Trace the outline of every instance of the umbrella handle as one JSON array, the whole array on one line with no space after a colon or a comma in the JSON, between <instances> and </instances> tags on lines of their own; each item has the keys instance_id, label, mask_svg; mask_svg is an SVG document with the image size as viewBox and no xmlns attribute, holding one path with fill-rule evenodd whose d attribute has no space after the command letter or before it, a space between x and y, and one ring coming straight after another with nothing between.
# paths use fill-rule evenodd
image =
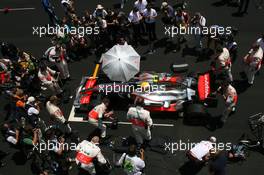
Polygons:
<instances>
[{"instance_id":1,"label":"umbrella handle","mask_svg":"<svg viewBox=\"0 0 264 175\"><path fill-rule=\"evenodd\" d=\"M100 64L96 64L96 66L94 70L92 78L94 78L92 79L96 78L99 70Z\"/></svg>"}]
</instances>

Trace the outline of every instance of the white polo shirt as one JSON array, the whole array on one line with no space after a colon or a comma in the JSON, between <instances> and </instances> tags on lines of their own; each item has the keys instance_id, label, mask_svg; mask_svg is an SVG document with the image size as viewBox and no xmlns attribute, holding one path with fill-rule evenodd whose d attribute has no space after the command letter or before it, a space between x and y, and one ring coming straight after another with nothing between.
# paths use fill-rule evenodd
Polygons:
<instances>
[{"instance_id":1,"label":"white polo shirt","mask_svg":"<svg viewBox=\"0 0 264 175\"><path fill-rule=\"evenodd\" d=\"M202 161L204 156L205 156L209 153L212 148L213 150L213 143L209 141L201 141L201 142L195 145L190 151L193 156L199 160Z\"/></svg>"},{"instance_id":2,"label":"white polo shirt","mask_svg":"<svg viewBox=\"0 0 264 175\"><path fill-rule=\"evenodd\" d=\"M142 17L139 11L134 13L135 12L131 11L128 17L128 19L130 22L135 24L139 24Z\"/></svg>"},{"instance_id":3,"label":"white polo shirt","mask_svg":"<svg viewBox=\"0 0 264 175\"><path fill-rule=\"evenodd\" d=\"M121 157L119 161L118 162L119 165L123 165L123 168L127 175L142 175L142 172L141 172L144 167L145 169L145 162L143 160L136 156L132 157L131 157L125 153L121 156Z\"/></svg>"},{"instance_id":4,"label":"white polo shirt","mask_svg":"<svg viewBox=\"0 0 264 175\"><path fill-rule=\"evenodd\" d=\"M141 4L138 0L134 3L134 6L138 9L140 13L144 13L143 12L146 8L147 4L148 4L146 0L142 0Z\"/></svg>"},{"instance_id":5,"label":"white polo shirt","mask_svg":"<svg viewBox=\"0 0 264 175\"><path fill-rule=\"evenodd\" d=\"M155 18L157 17L157 13L156 10L151 8L150 11L147 9L146 8L143 12L143 16L145 17L145 22L148 23L153 23L157 20ZM151 18L148 18L149 17Z\"/></svg>"}]
</instances>

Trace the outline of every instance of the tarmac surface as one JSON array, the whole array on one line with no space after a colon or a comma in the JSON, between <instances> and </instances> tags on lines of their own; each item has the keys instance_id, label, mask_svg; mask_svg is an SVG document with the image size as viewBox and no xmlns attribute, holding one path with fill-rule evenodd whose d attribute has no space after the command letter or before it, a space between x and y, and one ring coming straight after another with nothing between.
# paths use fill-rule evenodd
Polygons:
<instances>
[{"instance_id":1,"label":"tarmac surface","mask_svg":"<svg viewBox=\"0 0 264 175\"><path fill-rule=\"evenodd\" d=\"M193 142L195 143L212 135L216 136L219 142L228 143L236 143L238 138L244 133L249 133L247 118L251 115L264 111L262 102L264 98L264 83L263 79L264 75L263 70L261 70L255 81L254 85L239 94L239 100L236 113L230 117L222 129L210 130L202 126L191 126L183 124L183 121L174 115L163 114L153 115L154 123L169 124L174 126L158 126L153 129L153 138L167 139L173 143L178 143L181 141L189 143ZM48 16L42 8L40 1L32 0L1 0L0 5L0 10L6 7L13 8L36 8L32 10L16 11L12 11L6 14L0 11L0 40L3 41L13 43L18 47L26 51L31 53L36 57L40 57L47 48L51 46L49 39L45 37L41 38L33 34L33 27L40 26L45 26L48 22ZM231 14L236 12L236 8L224 6L216 7L211 4L216 1L208 0L189 0L187 9L193 14L198 10L207 20L207 24L219 24L225 26L233 26L239 28L239 33L236 39L239 45L239 51L238 58L232 68L233 75L235 80L241 80L239 73L242 69L241 60L248 51L251 45L260 35L264 30L263 20L264 10L257 10L254 4L255 1L251 1L248 13L242 17L235 17ZM145 58L141 63L141 70L146 70L161 72L170 72L169 67L171 63L188 63L191 71L203 72L209 69L210 61L197 62L196 58L192 56L181 57L181 52L174 53L166 51L165 45L161 40L167 37L164 35L165 30L160 20L157 25L158 43L157 52L152 55L145 55L149 46L140 46L136 49L140 55L144 55ZM185 151L177 151L173 153L162 154L148 150L146 152L146 169L145 171L147 175L175 175L179 174L188 175L196 174L203 175L209 174L206 166L199 172L195 172L184 163L188 160L185 156ZM21 158L15 149L9 147L7 143L1 141L0 150L11 153L2 160L8 165L0 169L0 175L31 175L30 162L21 162ZM229 164L227 170L227 175L246 175L251 174L258 175L262 175L264 170L263 162L264 156L257 152L251 152L249 157L244 163ZM79 61L71 63L69 66L72 80L66 84L66 87L71 89L72 95L75 95L75 90L78 86L82 77L83 76L92 74L96 57L93 55ZM86 1L82 0L75 3L78 14L82 14L86 8L92 13L99 2L107 8L111 8L115 4L119 2L118 0L94 0ZM94 128L86 122L70 122L73 129L79 131L81 138L85 138ZM112 136L120 136L125 137L132 134L130 125L120 125L118 130L108 130L108 134ZM4 114L3 106L8 102L3 96L0 96L0 121L2 122ZM69 117L72 107L73 99L68 103L62 106L65 113L65 117ZM52 2L55 7L58 16L62 16L63 12L59 1ZM212 112L216 116L222 113L223 107L223 100L220 100L217 109ZM114 153L103 147L103 152L111 162ZM125 117L126 111L116 111L116 115L119 117L120 121L126 121ZM124 10L128 13L132 8L133 1L129 0L125 6ZM114 169L111 175L123 175L121 169ZM78 174L76 167L70 171L70 175ZM161 3L161 0L156 0L158 7ZM43 117L48 116L43 111ZM170 1L174 6L175 1Z\"/></svg>"}]
</instances>

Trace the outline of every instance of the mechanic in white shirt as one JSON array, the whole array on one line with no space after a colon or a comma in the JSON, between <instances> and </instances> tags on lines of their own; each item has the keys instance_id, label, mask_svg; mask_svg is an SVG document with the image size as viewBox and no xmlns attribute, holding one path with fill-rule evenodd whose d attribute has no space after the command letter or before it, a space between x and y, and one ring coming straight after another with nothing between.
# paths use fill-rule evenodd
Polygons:
<instances>
[{"instance_id":1,"label":"mechanic in white shirt","mask_svg":"<svg viewBox=\"0 0 264 175\"><path fill-rule=\"evenodd\" d=\"M189 159L193 161L198 163L202 163L208 160L210 155L210 152L215 149L214 148L216 142L216 138L212 136L208 139L210 140L204 140L198 143L192 148L187 152L187 155Z\"/></svg>"},{"instance_id":2,"label":"mechanic in white shirt","mask_svg":"<svg viewBox=\"0 0 264 175\"><path fill-rule=\"evenodd\" d=\"M143 13L146 8L148 4L147 0L137 0L136 2L135 0L134 7L136 7L138 9L141 14L143 14Z\"/></svg>"},{"instance_id":3,"label":"mechanic in white shirt","mask_svg":"<svg viewBox=\"0 0 264 175\"><path fill-rule=\"evenodd\" d=\"M88 114L88 122L98 128L101 129L101 137L104 138L106 137L106 126L107 125L103 124L103 119L104 117L109 118L113 115L113 111L107 112L110 103L109 99L104 98L102 101L102 103L94 107Z\"/></svg>"},{"instance_id":4,"label":"mechanic in white shirt","mask_svg":"<svg viewBox=\"0 0 264 175\"><path fill-rule=\"evenodd\" d=\"M213 66L213 70L217 77L218 76L220 75L228 77L227 78L227 81L232 82L233 80L233 78L231 70L232 65L231 62L230 54L228 49L220 46L216 48L216 55L214 55L215 59L215 65Z\"/></svg>"},{"instance_id":5,"label":"mechanic in white shirt","mask_svg":"<svg viewBox=\"0 0 264 175\"><path fill-rule=\"evenodd\" d=\"M231 113L236 111L236 106L238 101L238 97L236 89L227 81L223 81L225 82L222 82L220 87L217 90L223 97L225 101L225 110L224 110L220 119L221 119L222 124L224 124Z\"/></svg>"},{"instance_id":6,"label":"mechanic in white shirt","mask_svg":"<svg viewBox=\"0 0 264 175\"><path fill-rule=\"evenodd\" d=\"M137 149L136 145L130 145L128 153L124 153L121 157L117 163L118 166L122 166L127 175L142 175L142 172L145 167L144 156L144 151L142 148L140 151L140 157L139 157L136 155Z\"/></svg>"},{"instance_id":7,"label":"mechanic in white shirt","mask_svg":"<svg viewBox=\"0 0 264 175\"><path fill-rule=\"evenodd\" d=\"M150 116L150 112L142 107L141 108L142 100L138 100L136 106L137 107L130 107L127 113L127 118L132 124L132 130L134 134L138 145L141 146L144 142L144 140L149 141L151 140L151 128L153 124L153 122Z\"/></svg>"},{"instance_id":8,"label":"mechanic in white shirt","mask_svg":"<svg viewBox=\"0 0 264 175\"><path fill-rule=\"evenodd\" d=\"M262 61L263 59L263 51L259 44L258 43L254 43L251 50L248 53L244 58L244 66L245 64L244 72L245 72L247 76L248 82L249 85L253 85L254 80L255 78L255 74L260 70Z\"/></svg>"},{"instance_id":9,"label":"mechanic in white shirt","mask_svg":"<svg viewBox=\"0 0 264 175\"><path fill-rule=\"evenodd\" d=\"M101 150L98 145L99 145L99 137L95 136L91 139L91 141L90 142L86 140L84 140L80 143L78 145L76 151L77 151L76 160L76 164L81 168L89 172L90 174L91 175L96 175L96 172L95 167L93 161L96 157L98 161L98 162L104 164L108 163L107 162L103 155L102 156Z\"/></svg>"}]
</instances>

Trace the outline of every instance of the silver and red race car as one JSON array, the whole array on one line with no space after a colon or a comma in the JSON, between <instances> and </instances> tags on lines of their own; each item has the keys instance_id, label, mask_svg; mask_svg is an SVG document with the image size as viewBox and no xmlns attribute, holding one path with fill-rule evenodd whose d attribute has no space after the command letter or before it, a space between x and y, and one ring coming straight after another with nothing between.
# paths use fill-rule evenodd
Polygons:
<instances>
[{"instance_id":1,"label":"silver and red race car","mask_svg":"<svg viewBox=\"0 0 264 175\"><path fill-rule=\"evenodd\" d=\"M89 110L100 102L102 97L112 95L116 95L122 98L126 98L132 102L136 99L140 98L143 102L145 108L151 111L160 112L164 111L171 112L184 112L188 115L206 115L206 105L215 103L215 99L210 98L211 88L211 81L209 73L201 74L197 76L185 76L168 73L143 72L128 82L112 82L105 76L100 76L95 78L91 77L83 77L80 85L77 90L74 105L76 110Z\"/></svg>"}]
</instances>

